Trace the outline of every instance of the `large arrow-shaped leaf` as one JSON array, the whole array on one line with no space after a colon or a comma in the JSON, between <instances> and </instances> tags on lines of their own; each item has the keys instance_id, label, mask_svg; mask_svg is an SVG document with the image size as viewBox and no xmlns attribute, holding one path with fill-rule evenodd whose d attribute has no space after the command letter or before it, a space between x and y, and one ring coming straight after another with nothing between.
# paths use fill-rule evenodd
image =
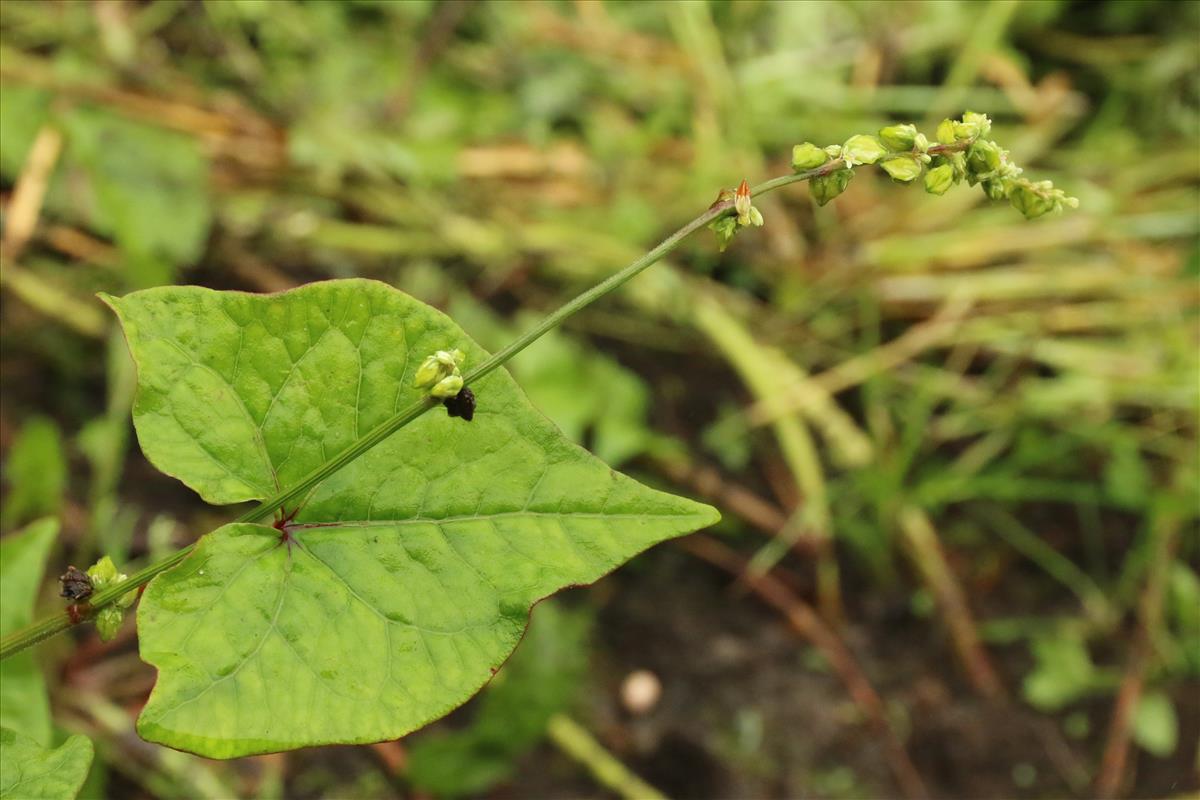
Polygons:
<instances>
[{"instance_id":1,"label":"large arrow-shaped leaf","mask_svg":"<svg viewBox=\"0 0 1200 800\"><path fill-rule=\"evenodd\" d=\"M571 443L532 407L506 372L498 370L474 385L479 407L472 423L430 411L317 486L298 512L286 544L271 526L234 523L204 537L188 560L148 585L137 619L143 658L160 669L159 680L139 721L139 732L148 739L219 759L317 744L363 742L399 737L448 712L480 688L520 640L532 604L565 586L592 582L652 544L715 522L715 509L640 486ZM134 419L142 449L161 470L178 477L212 503L266 498L322 465L370 429L420 397L411 380L418 364L433 350L461 348L472 366L487 356L445 315L381 283L348 279L315 284L277 295L261 296L184 287L147 290L108 301L119 314L140 372Z\"/></svg>"}]
</instances>

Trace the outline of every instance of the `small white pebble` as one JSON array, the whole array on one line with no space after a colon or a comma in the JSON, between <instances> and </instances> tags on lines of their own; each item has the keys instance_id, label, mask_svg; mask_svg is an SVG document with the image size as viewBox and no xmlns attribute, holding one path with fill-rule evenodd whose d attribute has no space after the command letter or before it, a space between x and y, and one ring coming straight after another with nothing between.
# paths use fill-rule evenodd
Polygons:
<instances>
[{"instance_id":1,"label":"small white pebble","mask_svg":"<svg viewBox=\"0 0 1200 800\"><path fill-rule=\"evenodd\" d=\"M621 701L626 710L635 715L642 715L653 709L659 702L662 692L662 686L658 677L647 669L632 671L624 680L621 685L620 692Z\"/></svg>"}]
</instances>

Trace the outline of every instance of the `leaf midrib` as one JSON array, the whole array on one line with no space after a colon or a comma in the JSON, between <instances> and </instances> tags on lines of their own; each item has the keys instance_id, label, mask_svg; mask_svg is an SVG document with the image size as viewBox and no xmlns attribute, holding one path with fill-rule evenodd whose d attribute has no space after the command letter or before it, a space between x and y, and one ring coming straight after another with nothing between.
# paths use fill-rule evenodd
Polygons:
<instances>
[{"instance_id":1,"label":"leaf midrib","mask_svg":"<svg viewBox=\"0 0 1200 800\"><path fill-rule=\"evenodd\" d=\"M566 518L601 519L651 519L658 518L685 519L689 517L708 518L705 514L696 513L683 515L675 513L617 513L595 512L551 512L515 511L490 514L478 514L447 517L415 517L396 520L386 519L376 520L316 521L297 522L289 525L289 529L300 530L339 528L394 527L416 524L437 525L444 523L475 521L487 521L502 518L524 518L528 517L561 519Z\"/></svg>"}]
</instances>

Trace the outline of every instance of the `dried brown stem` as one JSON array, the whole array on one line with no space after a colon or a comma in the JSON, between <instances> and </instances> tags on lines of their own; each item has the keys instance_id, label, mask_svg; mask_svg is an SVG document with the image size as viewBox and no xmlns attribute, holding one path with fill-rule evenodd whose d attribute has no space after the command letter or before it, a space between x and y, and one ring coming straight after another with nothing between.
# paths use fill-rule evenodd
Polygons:
<instances>
[{"instance_id":1,"label":"dried brown stem","mask_svg":"<svg viewBox=\"0 0 1200 800\"><path fill-rule=\"evenodd\" d=\"M948 625L955 651L974 689L983 696L994 699L1004 697L1004 689L982 644L963 590L948 564L933 526L923 511L911 506L901 510L900 525L904 543L922 579L934 596L937 605Z\"/></svg>"},{"instance_id":2,"label":"dried brown stem","mask_svg":"<svg viewBox=\"0 0 1200 800\"><path fill-rule=\"evenodd\" d=\"M1132 722L1143 691L1145 673L1154 655L1153 634L1160 624L1167 577L1178 541L1180 520L1172 515L1163 515L1155 523L1153 550L1145 587L1140 601L1137 626L1131 651L1115 702L1105 747L1094 787L1096 796L1100 798L1111 798L1116 796L1121 786L1128 757Z\"/></svg>"}]
</instances>

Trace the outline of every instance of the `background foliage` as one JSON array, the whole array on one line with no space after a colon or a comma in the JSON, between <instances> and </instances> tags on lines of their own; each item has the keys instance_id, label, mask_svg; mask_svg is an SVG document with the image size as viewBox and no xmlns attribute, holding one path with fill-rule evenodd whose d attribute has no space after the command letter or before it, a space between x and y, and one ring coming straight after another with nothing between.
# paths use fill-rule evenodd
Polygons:
<instances>
[{"instance_id":1,"label":"background foliage","mask_svg":"<svg viewBox=\"0 0 1200 800\"><path fill-rule=\"evenodd\" d=\"M1193 3L576 3L20 2L0 3L0 169L4 198L0 335L5 534L47 515L61 522L46 573L108 553L128 572L225 521L130 448L131 363L94 295L174 282L267 292L326 277L377 277L444 309L485 346L496 348L541 313L621 266L738 182L786 173L793 143L833 143L897 120L931 126L966 107L988 112L1017 161L1080 198L1081 210L1029 223L962 187L939 199L866 173L821 211L800 185L762 198L766 227L744 234L723 254L704 236L516 359L510 371L563 431L638 478L719 505L726 519L711 537L659 548L594 587L562 597L541 647L575 688L513 673L448 721L402 742L216 764L138 742L131 726L154 675L137 657L131 626L107 645L88 632L40 647L22 680L47 684L55 727L39 712L42 745L86 732L97 748L84 796L604 796L608 791L554 720L578 720L600 746L664 793L679 797L895 794L894 761L861 696L846 694L839 662L797 615L814 607L884 700L884 716L932 793L941 796L1091 796L1095 779L1116 769L1119 792L1143 797L1195 790L1200 724L1200 544L1196 535L1200 182L1200 7ZM650 669L663 684L662 700L643 714L622 701L621 682L632 670ZM41 548L52 522L23 533L22 554ZM4 580L5 609L29 604L19 582ZM1123 766L1108 741L1113 728L1134 740ZM764 605L764 574L792 603ZM56 607L44 581L38 607Z\"/></svg>"}]
</instances>

